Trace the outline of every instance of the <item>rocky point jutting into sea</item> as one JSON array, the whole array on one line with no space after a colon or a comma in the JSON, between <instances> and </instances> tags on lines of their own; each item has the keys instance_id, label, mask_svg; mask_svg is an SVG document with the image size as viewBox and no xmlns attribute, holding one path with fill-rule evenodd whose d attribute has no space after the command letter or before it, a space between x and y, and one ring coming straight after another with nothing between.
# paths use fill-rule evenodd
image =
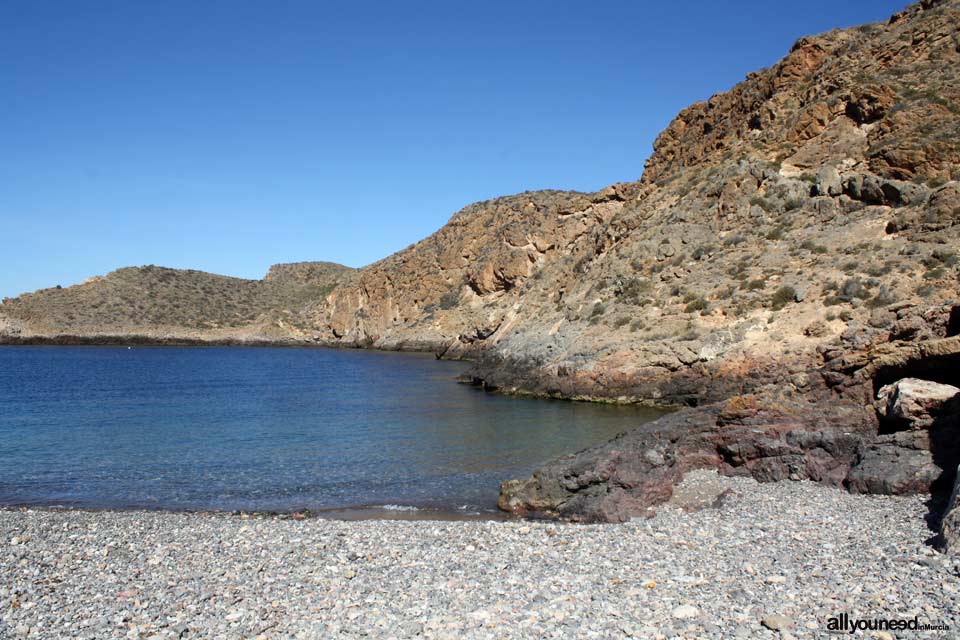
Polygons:
<instances>
[{"instance_id":1,"label":"rocky point jutting into sea","mask_svg":"<svg viewBox=\"0 0 960 640\"><path fill-rule=\"evenodd\" d=\"M960 458L957 388L960 384L960 306L957 302L960 235L960 4L957 0L924 0L882 22L801 38L778 64L750 75L734 88L684 109L658 137L639 181L613 185L594 193L555 191L528 192L469 205L432 236L361 270L321 262L274 266L261 282L155 267L126 268L72 287L46 289L4 301L0 309L0 341L7 343L279 343L436 351L442 357L474 360L469 381L488 389L569 398L682 405L688 408L663 418L658 433L628 433L611 442L547 464L528 479L504 482L499 503L505 510L588 520L626 520L669 498L674 484L688 471L702 467L763 480L810 479L864 493L949 495Z\"/></svg>"}]
</instances>

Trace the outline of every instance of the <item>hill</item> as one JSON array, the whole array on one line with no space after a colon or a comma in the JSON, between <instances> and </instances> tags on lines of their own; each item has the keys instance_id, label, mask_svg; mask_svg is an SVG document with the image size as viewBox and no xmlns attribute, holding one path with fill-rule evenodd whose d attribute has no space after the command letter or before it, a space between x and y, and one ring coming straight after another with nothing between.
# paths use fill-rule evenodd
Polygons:
<instances>
[{"instance_id":1,"label":"hill","mask_svg":"<svg viewBox=\"0 0 960 640\"><path fill-rule=\"evenodd\" d=\"M318 329L330 342L389 348L428 344L450 357L467 356L485 361L475 376L489 386L553 395L705 402L767 378L764 369L804 371L820 359L817 348L853 331L861 342L904 333L903 319L956 298L960 170L960 94L957 2L930 2L913 6L886 22L800 39L780 63L752 75L729 91L685 109L658 138L640 181L609 187L596 193L534 192L474 204L459 212L438 233L360 272L354 284L335 289Z\"/></svg>"},{"instance_id":2,"label":"hill","mask_svg":"<svg viewBox=\"0 0 960 640\"><path fill-rule=\"evenodd\" d=\"M76 286L48 288L13 299L5 299L1 308L10 338L25 341L85 342L172 341L202 342L208 341L267 342L300 338L309 333L309 312L342 281L350 277L354 270L334 263L313 262L274 265L263 280L248 280L190 270L179 270L153 266L123 268Z\"/></svg>"}]
</instances>

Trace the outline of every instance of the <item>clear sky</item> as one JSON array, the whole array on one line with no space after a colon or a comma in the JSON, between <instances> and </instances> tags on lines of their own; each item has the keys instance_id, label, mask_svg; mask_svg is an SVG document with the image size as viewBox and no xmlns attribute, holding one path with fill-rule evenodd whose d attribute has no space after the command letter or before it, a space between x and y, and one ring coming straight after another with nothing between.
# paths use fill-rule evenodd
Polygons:
<instances>
[{"instance_id":1,"label":"clear sky","mask_svg":"<svg viewBox=\"0 0 960 640\"><path fill-rule=\"evenodd\" d=\"M905 6L905 0L707 1L675 2L524 0L366 2L214 0L3 0L0 13L0 296L48 286L73 284L121 266L155 264L259 279L271 263L323 259L361 267L436 231L458 208L475 201L534 188L595 190L613 182L638 179L655 136L683 106L731 87L749 72L775 63L799 36L882 19Z\"/></svg>"}]
</instances>

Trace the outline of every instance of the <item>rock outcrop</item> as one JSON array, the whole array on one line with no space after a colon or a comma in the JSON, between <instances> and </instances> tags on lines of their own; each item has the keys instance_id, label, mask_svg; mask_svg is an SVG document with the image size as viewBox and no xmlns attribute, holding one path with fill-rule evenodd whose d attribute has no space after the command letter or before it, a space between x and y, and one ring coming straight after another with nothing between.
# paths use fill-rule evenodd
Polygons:
<instances>
[{"instance_id":1,"label":"rock outcrop","mask_svg":"<svg viewBox=\"0 0 960 640\"><path fill-rule=\"evenodd\" d=\"M760 481L811 479L861 493L901 494L950 492L960 456L960 389L949 382L960 382L960 337L945 335L957 308L949 305L924 312L922 319L912 323L917 341L891 340L891 332L872 334L872 342L858 332L848 332L837 346L820 350L825 361L792 384L769 384L753 392L672 414L605 444L547 463L528 479L503 482L499 505L516 513L544 514L580 520L618 521L644 515L649 508L670 498L672 485L691 468L711 468L728 475L749 475Z\"/></svg>"},{"instance_id":2,"label":"rock outcrop","mask_svg":"<svg viewBox=\"0 0 960 640\"><path fill-rule=\"evenodd\" d=\"M627 433L610 442L552 462L539 469L530 479L505 481L501 489L500 508L518 513L550 515L585 521L620 521L644 515L646 510L670 498L673 485L689 470L712 467L727 475L749 475L761 481L808 479L841 486L862 449L875 435L869 418L858 405L835 406L827 396L816 400L809 395L785 392L735 396L724 402L677 412L639 429Z\"/></svg>"},{"instance_id":3,"label":"rock outcrop","mask_svg":"<svg viewBox=\"0 0 960 640\"><path fill-rule=\"evenodd\" d=\"M646 510L670 498L673 485L689 470L712 467L728 475L748 475L762 481L810 479L841 486L861 447L873 437L870 423L858 406L835 407L792 392L777 394L735 396L724 402L671 414L642 428L624 434L610 442L548 463L527 480L504 481L499 504L502 509L518 513L547 515L587 521L620 521L644 515Z\"/></svg>"}]
</instances>

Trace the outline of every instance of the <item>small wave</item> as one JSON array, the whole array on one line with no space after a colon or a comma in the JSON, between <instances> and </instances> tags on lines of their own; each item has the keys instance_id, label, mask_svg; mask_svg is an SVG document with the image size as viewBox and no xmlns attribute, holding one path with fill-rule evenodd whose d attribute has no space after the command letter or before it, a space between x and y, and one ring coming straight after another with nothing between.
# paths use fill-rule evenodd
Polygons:
<instances>
[{"instance_id":1,"label":"small wave","mask_svg":"<svg viewBox=\"0 0 960 640\"><path fill-rule=\"evenodd\" d=\"M457 511L464 515L473 516L477 516L482 515L483 511L480 507L472 505L465 504L456 508Z\"/></svg>"},{"instance_id":2,"label":"small wave","mask_svg":"<svg viewBox=\"0 0 960 640\"><path fill-rule=\"evenodd\" d=\"M420 509L416 507L407 505L385 504L387 505L381 505L379 508L390 511L419 511Z\"/></svg>"}]
</instances>

